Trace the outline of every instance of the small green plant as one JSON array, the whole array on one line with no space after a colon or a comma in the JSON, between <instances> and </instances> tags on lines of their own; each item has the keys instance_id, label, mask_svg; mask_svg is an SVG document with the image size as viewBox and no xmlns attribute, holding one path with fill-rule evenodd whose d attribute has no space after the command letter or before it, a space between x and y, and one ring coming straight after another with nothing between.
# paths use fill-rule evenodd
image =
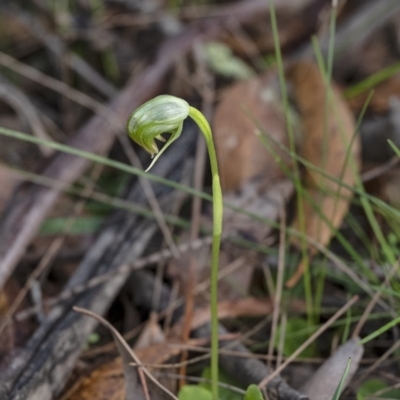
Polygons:
<instances>
[{"instance_id":1,"label":"small green plant","mask_svg":"<svg viewBox=\"0 0 400 400\"><path fill-rule=\"evenodd\" d=\"M357 400L365 400L369 397L377 398L396 399L400 399L400 389L395 389L390 387L384 380L377 378L373 378L366 381L361 384L357 391Z\"/></svg>"},{"instance_id":2,"label":"small green plant","mask_svg":"<svg viewBox=\"0 0 400 400\"><path fill-rule=\"evenodd\" d=\"M169 95L161 95L147 102L134 111L128 121L127 127L130 137L152 155L154 159L146 171L150 169L161 155L181 134L184 120L189 116L195 121L205 138L210 160L212 176L213 206L213 238L211 272L211 324L212 328L211 341L211 362L212 400L218 400L218 335L217 292L219 256L222 228L223 203L216 154L210 125L202 113L189 105L185 100ZM161 134L170 133L171 135L160 152L154 139L165 141Z\"/></svg>"},{"instance_id":3,"label":"small green plant","mask_svg":"<svg viewBox=\"0 0 400 400\"><path fill-rule=\"evenodd\" d=\"M263 396L260 389L255 385L250 385L247 390L245 395L244 400L263 400Z\"/></svg>"},{"instance_id":4,"label":"small green plant","mask_svg":"<svg viewBox=\"0 0 400 400\"><path fill-rule=\"evenodd\" d=\"M179 391L179 400L213 400L211 391L206 387L199 385L186 385ZM237 393L233 393L229 390L225 389L224 395L218 400L243 400L264 400L263 396L260 390L257 386L253 384L248 387L246 392L243 397Z\"/></svg>"}]
</instances>

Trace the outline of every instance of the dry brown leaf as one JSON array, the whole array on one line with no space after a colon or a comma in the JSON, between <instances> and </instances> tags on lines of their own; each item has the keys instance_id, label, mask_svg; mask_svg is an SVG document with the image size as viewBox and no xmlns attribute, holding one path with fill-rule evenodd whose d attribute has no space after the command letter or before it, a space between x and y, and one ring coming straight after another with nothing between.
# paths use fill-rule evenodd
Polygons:
<instances>
[{"instance_id":1,"label":"dry brown leaf","mask_svg":"<svg viewBox=\"0 0 400 400\"><path fill-rule=\"evenodd\" d=\"M274 221L278 218L279 210L286 202L293 193L292 183L285 176L279 164L275 161L274 156L265 148L257 134L260 129L271 138L270 143L277 142L284 146L288 146L284 114L282 109L278 82L276 74L268 73L248 80L237 83L224 91L213 122L213 129L224 196L226 201L238 207L257 214L268 220ZM271 226L262 222L257 221L227 208L224 213L224 231L233 234L240 234L259 242L263 240L271 231ZM289 164L290 160L284 152L274 149L284 163Z\"/></svg>"},{"instance_id":2,"label":"dry brown leaf","mask_svg":"<svg viewBox=\"0 0 400 400\"><path fill-rule=\"evenodd\" d=\"M91 399L102 400L127 400L131 399L148 398L141 393L144 388L142 385L145 375L147 388L150 392L154 400L161 400L173 398L178 399L172 393L155 379L145 365L148 364L161 364L180 351L175 347L173 348L166 343L157 343L144 348L133 351L114 327L101 317L87 310L75 307L74 310L94 318L107 328L113 336L120 355L120 357L104 364L92 372L86 377L80 379L77 383L61 400L87 400ZM147 331L155 332L154 319L150 323ZM137 369L132 364L143 364L141 370L144 374L137 373ZM160 336L156 333L156 340L160 340Z\"/></svg>"},{"instance_id":3,"label":"dry brown leaf","mask_svg":"<svg viewBox=\"0 0 400 400\"><path fill-rule=\"evenodd\" d=\"M87 375L81 378L73 388L61 400L118 400L125 400L125 392L123 366L122 359L119 357L100 366ZM164 363L181 352L181 348L176 346L176 342L166 342L153 344L143 348L134 351L143 364L154 365L158 365Z\"/></svg>"},{"instance_id":4,"label":"dry brown leaf","mask_svg":"<svg viewBox=\"0 0 400 400\"><path fill-rule=\"evenodd\" d=\"M67 394L63 396L60 400L111 400L125 400L125 391L123 369L122 360L120 357L102 365L93 371L87 376L82 377Z\"/></svg>"},{"instance_id":5,"label":"dry brown leaf","mask_svg":"<svg viewBox=\"0 0 400 400\"><path fill-rule=\"evenodd\" d=\"M288 71L287 77L293 88L295 100L302 119L303 139L300 151L301 156L327 174L350 186L354 185L355 181L352 168L352 162L360 163L360 144L358 136L352 141L355 131L354 117L336 85L332 83L332 89L328 116L325 111L326 97L326 86L322 75L317 66L308 62L297 62ZM328 245L334 233L329 225L336 229L341 225L342 221L348 210L352 192L333 181L310 169L305 169L304 188L308 197L304 196L303 207L304 229L300 225L301 219L298 214L293 223L294 228L303 232L323 245ZM296 273L287 283L288 287L293 287L302 275L305 265L301 262ZM301 249L300 239L293 239L292 244ZM351 143L352 147L348 158L348 149ZM319 214L323 214L328 223L321 218ZM310 249L310 254L315 253L315 249ZM313 208L318 205L318 211Z\"/></svg>"},{"instance_id":6,"label":"dry brown leaf","mask_svg":"<svg viewBox=\"0 0 400 400\"><path fill-rule=\"evenodd\" d=\"M250 297L238 300L221 302L218 305L218 318L221 319L245 317L257 317L266 315L272 313L273 307L273 303L270 298L264 299L258 299ZM196 329L200 327L211 320L211 314L210 307L198 308L193 315L191 329ZM303 301L295 299L289 303L289 310L297 312L304 312L305 308L305 305ZM179 321L172 329L172 335L178 337L183 325L183 321Z\"/></svg>"},{"instance_id":7,"label":"dry brown leaf","mask_svg":"<svg viewBox=\"0 0 400 400\"><path fill-rule=\"evenodd\" d=\"M218 319L235 318L243 316L264 316L272 312L272 303L270 299L260 300L251 297L232 301L225 301L218 304ZM191 329L196 329L210 321L211 315L210 307L206 307L202 308L196 309L191 322ZM173 328L172 335L177 336L183 329L183 322L181 319Z\"/></svg>"},{"instance_id":8,"label":"dry brown leaf","mask_svg":"<svg viewBox=\"0 0 400 400\"><path fill-rule=\"evenodd\" d=\"M148 347L152 345L165 342L166 338L163 331L158 323L156 314L151 314L149 319L137 340L135 343L135 350Z\"/></svg>"},{"instance_id":9,"label":"dry brown leaf","mask_svg":"<svg viewBox=\"0 0 400 400\"><path fill-rule=\"evenodd\" d=\"M268 171L264 176L259 179L249 181L243 184L239 193L229 193L224 196L224 200L228 203L238 208L244 209L248 212L259 215L264 219L271 221L277 220L279 216L279 210L286 204L293 194L294 188L292 181L287 178L268 182L269 176ZM244 214L238 213L231 209L226 208L224 212L224 231L226 235L244 234L246 238L250 238L257 242L262 242L271 232L273 227L263 221L256 220Z\"/></svg>"},{"instance_id":10,"label":"dry brown leaf","mask_svg":"<svg viewBox=\"0 0 400 400\"><path fill-rule=\"evenodd\" d=\"M270 183L283 176L283 172L256 135L257 127L255 121L259 124L277 141L286 146L287 140L284 116L280 105L277 87L276 75L268 73L242 82L238 82L223 92L219 106L217 107L213 123L213 130L219 164L222 187L225 192L238 190L247 180L267 172Z\"/></svg>"}]
</instances>

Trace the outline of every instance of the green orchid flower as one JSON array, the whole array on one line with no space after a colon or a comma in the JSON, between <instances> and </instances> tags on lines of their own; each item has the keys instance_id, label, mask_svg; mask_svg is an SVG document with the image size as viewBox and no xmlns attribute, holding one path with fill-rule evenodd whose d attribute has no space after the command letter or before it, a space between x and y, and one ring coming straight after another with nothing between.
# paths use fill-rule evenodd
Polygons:
<instances>
[{"instance_id":1,"label":"green orchid flower","mask_svg":"<svg viewBox=\"0 0 400 400\"><path fill-rule=\"evenodd\" d=\"M129 118L127 126L130 137L138 144L151 154L152 158L156 156L146 171L150 169L161 155L180 135L182 131L183 122L189 114L190 107L188 103L182 99L169 95L161 95L139 107ZM166 141L161 135L165 133L170 133L171 135L167 142L160 152L155 141L155 139L165 142Z\"/></svg>"}]
</instances>

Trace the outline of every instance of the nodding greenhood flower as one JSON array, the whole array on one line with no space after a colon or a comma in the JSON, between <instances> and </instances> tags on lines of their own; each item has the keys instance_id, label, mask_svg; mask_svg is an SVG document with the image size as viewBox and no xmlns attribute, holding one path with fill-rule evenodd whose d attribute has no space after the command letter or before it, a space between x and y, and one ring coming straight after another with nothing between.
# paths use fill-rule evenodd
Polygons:
<instances>
[{"instance_id":1,"label":"nodding greenhood flower","mask_svg":"<svg viewBox=\"0 0 400 400\"><path fill-rule=\"evenodd\" d=\"M156 156L147 170L147 171L152 167L159 157L180 135L182 131L183 122L189 114L190 105L187 102L179 98L169 95L161 95L145 103L133 112L127 123L129 135L133 140L151 154L152 157ZM161 135L164 133L170 133L171 135L161 151L159 152L155 139L165 142L166 141Z\"/></svg>"},{"instance_id":2,"label":"nodding greenhood flower","mask_svg":"<svg viewBox=\"0 0 400 400\"><path fill-rule=\"evenodd\" d=\"M218 392L218 315L217 309L218 291L218 275L219 255L222 230L223 205L216 153L211 128L203 114L183 100L169 95L161 95L149 101L134 111L129 120L127 126L130 137L138 144L146 149L154 158L148 170L152 167L158 158L181 134L184 121L189 115L198 126L204 136L209 154L212 177L213 205L213 236L211 274L211 323L212 327L211 354L212 398L215 400L219 399ZM155 139L165 141L161 134L170 133L170 137L159 153Z\"/></svg>"}]
</instances>

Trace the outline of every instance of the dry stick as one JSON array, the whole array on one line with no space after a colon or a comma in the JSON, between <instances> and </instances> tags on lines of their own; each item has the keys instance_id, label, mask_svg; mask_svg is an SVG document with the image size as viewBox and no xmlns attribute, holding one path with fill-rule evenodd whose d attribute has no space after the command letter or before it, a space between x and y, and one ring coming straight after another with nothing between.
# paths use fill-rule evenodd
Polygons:
<instances>
[{"instance_id":1,"label":"dry stick","mask_svg":"<svg viewBox=\"0 0 400 400\"><path fill-rule=\"evenodd\" d=\"M353 332L352 337L354 338L359 336L362 329L370 314L380 298L384 288L387 286L390 280L397 271L399 267L399 260L393 266L378 290L374 295L368 304L356 326Z\"/></svg>"},{"instance_id":2,"label":"dry stick","mask_svg":"<svg viewBox=\"0 0 400 400\"><path fill-rule=\"evenodd\" d=\"M180 343L175 345L178 347L182 347L183 351L191 350L199 352L203 352L207 354L205 354L186 361L182 361L178 363L162 364L140 364L152 368L167 369L190 365L202 361L209 359L211 356L210 348L200 348L197 346L182 344ZM234 343L242 342L255 334L263 328L265 324L264 320L258 324L250 330L243 334L237 337L239 335L228 333L219 335L219 341L231 341L225 346L228 347ZM232 355L241 357L246 358L255 358L252 353L237 352L228 350L222 348L218 350L220 354ZM204 339L193 339L189 342L197 342L201 341L204 342ZM192 326L192 330L200 327L198 326ZM264 359L265 359L265 355L258 357Z\"/></svg>"},{"instance_id":3,"label":"dry stick","mask_svg":"<svg viewBox=\"0 0 400 400\"><path fill-rule=\"evenodd\" d=\"M396 155L393 156L393 157L386 162L361 174L361 178L362 182L367 182L378 177L387 172L397 165L399 162L400 164L400 158Z\"/></svg>"},{"instance_id":4,"label":"dry stick","mask_svg":"<svg viewBox=\"0 0 400 400\"><path fill-rule=\"evenodd\" d=\"M180 254L178 249L175 243L171 232L165 220L165 218L150 182L146 179L142 177L138 177L139 181L142 187L146 197L153 212L156 220L167 244L171 251L174 258L179 258ZM132 147L130 142L124 131L118 135L118 139L122 145L123 149L129 160L132 165L138 168L143 169L143 167L138 156Z\"/></svg>"},{"instance_id":5,"label":"dry stick","mask_svg":"<svg viewBox=\"0 0 400 400\"><path fill-rule=\"evenodd\" d=\"M161 260L165 260L173 256L171 250L167 249L161 251L139 259L129 264L124 264L112 271L112 272L99 275L91 279L87 283L80 284L63 291L58 297L52 298L45 301L44 305L49 307L56 305L62 301L68 299L73 296L93 288L105 282L119 274L124 274L139 269L143 268L148 265L156 263ZM179 253L182 253L191 250L196 250L204 246L212 244L212 237L205 237L207 238L196 240L198 241L184 243L178 246ZM19 321L31 315L36 311L36 307L30 308L20 312L16 315L15 319Z\"/></svg>"},{"instance_id":6,"label":"dry stick","mask_svg":"<svg viewBox=\"0 0 400 400\"><path fill-rule=\"evenodd\" d=\"M151 210L144 207L143 205L135 203L129 200L111 196L104 193L95 191L93 190L90 195L86 195L85 192L69 188L65 188L62 183L53 179L40 175L21 170L15 169L7 164L7 171L19 179L31 182L36 184L45 186L51 189L55 189L68 194L72 194L87 200L94 200L104 204L143 215L147 217L153 217Z\"/></svg>"},{"instance_id":7,"label":"dry stick","mask_svg":"<svg viewBox=\"0 0 400 400\"><path fill-rule=\"evenodd\" d=\"M281 365L283 357L284 346L285 342L286 331L287 323L287 314L285 311L282 315L281 320L281 334L279 339L278 348L278 353L276 359L276 368L277 368Z\"/></svg>"},{"instance_id":8,"label":"dry stick","mask_svg":"<svg viewBox=\"0 0 400 400\"><path fill-rule=\"evenodd\" d=\"M137 370L142 387L143 392L145 397L145 400L151 400L150 397L147 384L142 368L138 368Z\"/></svg>"},{"instance_id":9,"label":"dry stick","mask_svg":"<svg viewBox=\"0 0 400 400\"><path fill-rule=\"evenodd\" d=\"M125 341L119 332L107 321L100 316L88 310L78 307L73 307L74 311L78 312L91 317L95 319L99 322L104 326L108 328L108 330L112 332L113 336L115 336L120 344L124 349L132 358L135 363L140 364L140 360L137 357L133 351ZM148 369L144 367L140 367L146 376L157 386L165 393L170 397L175 400L180 400L166 388L158 382L156 378L150 373Z\"/></svg>"},{"instance_id":10,"label":"dry stick","mask_svg":"<svg viewBox=\"0 0 400 400\"><path fill-rule=\"evenodd\" d=\"M195 357L188 360L182 361L175 363L167 363L169 364L163 363L144 363L138 364L132 363L132 365L137 366L144 366L149 368L166 369L172 369L195 364L201 361L205 361L210 359L211 355L210 348L201 351L196 351L199 352L207 353L200 356ZM237 335L235 334L223 334L219 336L219 340L224 341L236 339ZM205 342L209 343L209 339L195 339L188 342ZM187 351L194 347L189 345L190 346L182 346L181 352ZM223 350L220 350L221 354L225 354ZM166 342L167 347L170 343ZM180 375L183 377L186 375Z\"/></svg>"},{"instance_id":11,"label":"dry stick","mask_svg":"<svg viewBox=\"0 0 400 400\"><path fill-rule=\"evenodd\" d=\"M4 330L10 323L15 312L36 280L54 259L56 255L64 243L65 239L65 235L72 227L76 216L80 214L83 210L86 202L85 198L78 202L74 207L72 214L67 220L64 225L63 230L64 231L62 236L56 238L51 244L43 256L41 260L26 282L23 288L19 291L17 296L11 306L3 317L0 324L0 337ZM97 164L92 173L93 181L88 186L84 188L84 193L89 196L95 185L95 181L101 173L103 166Z\"/></svg>"},{"instance_id":12,"label":"dry stick","mask_svg":"<svg viewBox=\"0 0 400 400\"><path fill-rule=\"evenodd\" d=\"M191 351L206 353L206 354L199 356L183 362L164 364L151 364L146 363L138 364L132 363L132 365L137 366L143 366L148 368L167 369L173 369L178 367L191 365L199 362L204 361L210 358L210 348L200 348L196 346L182 346L182 351L193 350ZM238 352L220 349L220 354L232 355L244 358L253 358L251 353ZM225 341L235 339L236 335L230 334L223 334L219 336L219 339ZM185 375L178 374L184 379ZM199 340L195 338L194 342L198 342ZM266 355L258 357L261 358L265 358Z\"/></svg>"},{"instance_id":13,"label":"dry stick","mask_svg":"<svg viewBox=\"0 0 400 400\"><path fill-rule=\"evenodd\" d=\"M248 263L247 259L243 257L237 259L219 271L219 279L222 279L234 272ZM158 321L163 318L166 318L167 316L172 314L175 309L184 304L183 296L175 300L168 305L165 309L158 314ZM109 343L98 349L91 350L86 353L89 357L94 356L105 353L112 350L115 346L114 343ZM209 278L194 287L194 294L197 295L203 292L209 288L210 280ZM142 327L143 326L139 326L124 334L124 338L127 340L131 339L138 334ZM212 238L208 238L209 239L207 244L211 244ZM181 247L179 251L183 252ZM186 245L190 245L189 241ZM144 322L142 325L145 326Z\"/></svg>"},{"instance_id":14,"label":"dry stick","mask_svg":"<svg viewBox=\"0 0 400 400\"><path fill-rule=\"evenodd\" d=\"M235 19L238 21L246 22L252 16L269 13L269 4L263 0L243 0L237 2L219 5L203 6L185 6L180 9L180 16L184 19L194 20L205 19L209 20L218 19L224 22L231 19ZM101 26L106 29L117 27L132 26L142 26L157 22L159 18L158 14L146 15L128 14L127 13L114 15L101 22ZM294 3L293 0L277 0L275 5L277 11L284 11L297 12L313 3L313 0L298 0Z\"/></svg>"},{"instance_id":15,"label":"dry stick","mask_svg":"<svg viewBox=\"0 0 400 400\"><path fill-rule=\"evenodd\" d=\"M185 291L185 306L184 323L182 331L182 340L184 343L189 340L194 307L194 287L196 283L197 269L198 264L195 256L192 251L189 256L189 270L186 290ZM207 150L202 136L200 134L197 140L194 174L194 188L200 190L202 189L202 183L204 175L204 162ZM201 200L199 197L193 197L192 202L191 224L190 235L190 242L195 241L198 237L200 226ZM186 376L186 366L182 365L179 372L182 376ZM188 353L183 350L181 357L181 362L186 361ZM180 379L179 386L182 387L185 383L184 379Z\"/></svg>"},{"instance_id":16,"label":"dry stick","mask_svg":"<svg viewBox=\"0 0 400 400\"><path fill-rule=\"evenodd\" d=\"M10 13L16 17L27 29L53 53L55 57L68 65L73 70L90 84L94 88L105 96L110 97L117 94L117 89L100 74L89 64L83 59L74 53L70 52L62 40L55 34L54 34L47 29L38 18L33 17L24 10L18 7L14 3L12 7L8 7L5 11Z\"/></svg>"},{"instance_id":17,"label":"dry stick","mask_svg":"<svg viewBox=\"0 0 400 400\"><path fill-rule=\"evenodd\" d=\"M277 276L277 281L274 302L270 339L268 350L268 355L269 357L273 355L273 352L275 343L275 339L280 312L280 306L282 294L284 272L285 258L286 232L285 228L286 224L286 215L283 205L280 208L280 229L279 252L279 256ZM271 366L270 358L267 365Z\"/></svg>"},{"instance_id":18,"label":"dry stick","mask_svg":"<svg viewBox=\"0 0 400 400\"><path fill-rule=\"evenodd\" d=\"M152 307L151 308L152 312L150 318L157 315L156 309L158 311L161 300L164 274L166 266L166 262L162 260L157 263L156 269L154 290L153 291ZM174 193L174 198L170 213L171 216L178 217L183 205L187 198L187 194L178 191ZM163 326L164 335L168 337L173 317L173 313L172 311L165 316ZM169 303L178 298L180 284L179 280L174 280L171 290L171 295L169 298ZM185 167L181 180L182 184L190 185L192 172L188 168L187 172ZM162 244L160 250L164 250L164 244Z\"/></svg>"},{"instance_id":19,"label":"dry stick","mask_svg":"<svg viewBox=\"0 0 400 400\"><path fill-rule=\"evenodd\" d=\"M265 387L270 381L276 377L303 351L324 332L342 315L353 305L358 301L358 296L354 296L340 309L325 323L312 335L283 363L270 375L264 378L258 385L261 388Z\"/></svg>"},{"instance_id":20,"label":"dry stick","mask_svg":"<svg viewBox=\"0 0 400 400\"><path fill-rule=\"evenodd\" d=\"M237 18L230 18L227 24L227 28L235 38L243 51L251 61L253 66L259 70L264 70L265 62L263 57L254 39L250 36L236 19Z\"/></svg>"},{"instance_id":21,"label":"dry stick","mask_svg":"<svg viewBox=\"0 0 400 400\"><path fill-rule=\"evenodd\" d=\"M107 120L111 119L118 127L122 127L120 118L117 113L111 110L107 107L86 94L78 90L71 87L65 83L50 76L45 74L38 70L26 64L21 62L7 54L0 51L0 64L24 76L37 83L50 89L95 112L102 115L107 118Z\"/></svg>"},{"instance_id":22,"label":"dry stick","mask_svg":"<svg viewBox=\"0 0 400 400\"><path fill-rule=\"evenodd\" d=\"M8 68L12 69L36 82L49 88L61 94L79 104L106 118L115 128L118 133L118 138L126 155L133 166L142 168L140 161L133 149L125 133L125 123L120 116L99 102L84 93L72 88L64 83L46 75L41 72L6 55L0 52L0 64L6 65ZM179 253L173 240L172 235L168 227L151 185L146 179L139 177L139 180L143 188L145 194L154 213L155 217L168 245L176 258L179 257Z\"/></svg>"},{"instance_id":23,"label":"dry stick","mask_svg":"<svg viewBox=\"0 0 400 400\"><path fill-rule=\"evenodd\" d=\"M16 110L19 115L23 115L28 122L33 134L39 138L46 140L53 140L48 134L39 116L37 111L29 99L24 93L14 86L0 79L0 98L5 102L12 106ZM46 146L38 146L44 156L49 156L53 154L54 150Z\"/></svg>"}]
</instances>

